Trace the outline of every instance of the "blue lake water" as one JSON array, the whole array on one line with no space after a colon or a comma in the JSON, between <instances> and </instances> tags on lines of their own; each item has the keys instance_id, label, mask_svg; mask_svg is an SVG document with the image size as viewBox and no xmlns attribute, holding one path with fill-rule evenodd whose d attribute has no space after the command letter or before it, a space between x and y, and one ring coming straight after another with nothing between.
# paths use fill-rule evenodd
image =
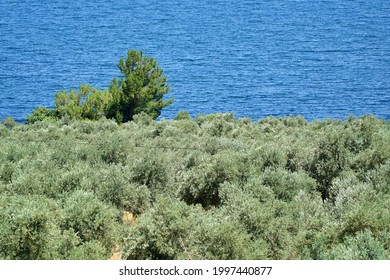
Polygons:
<instances>
[{"instance_id":1,"label":"blue lake water","mask_svg":"<svg viewBox=\"0 0 390 280\"><path fill-rule=\"evenodd\" d=\"M175 97L174 103L163 111L161 117L170 119L181 110L188 110L193 117L201 113L234 112L237 117L250 117L255 120L267 116L303 115L308 120L328 118L345 118L349 115L371 114L390 120L390 1L386 0L267 0L189 0L185 1L159 0L122 0L66 1L40 0L0 0L0 119L11 116L21 123L36 106L52 107L54 103L54 93L63 89L77 88L79 84L87 83L105 89L113 78L120 75L116 65L120 57L124 57L129 49L143 50L146 55L156 58L168 79L171 89L168 98Z\"/></svg>"}]
</instances>

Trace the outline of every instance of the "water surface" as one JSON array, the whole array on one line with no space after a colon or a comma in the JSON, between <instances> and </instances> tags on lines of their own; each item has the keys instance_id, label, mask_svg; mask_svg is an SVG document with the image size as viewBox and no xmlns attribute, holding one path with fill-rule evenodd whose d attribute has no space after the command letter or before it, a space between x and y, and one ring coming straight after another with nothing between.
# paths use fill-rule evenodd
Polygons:
<instances>
[{"instance_id":1,"label":"water surface","mask_svg":"<svg viewBox=\"0 0 390 280\"><path fill-rule=\"evenodd\" d=\"M188 110L192 116L202 113L224 112L231 111L238 117L248 116L255 120L268 115L282 116L302 114L306 119L345 118L351 114L357 116L371 114L390 120L390 0L357 0L351 1L321 0L271 1L247 0L238 1L218 0L159 1L155 0L113 1L108 0L74 1L0 0L0 119L10 115L20 122L37 106L53 107L55 92L64 89L77 88L79 84L88 83L101 88L106 88L113 77L120 75L116 65L120 57L124 57L129 49L143 50L146 55L154 57L164 70L171 88L168 98L174 96L175 102L163 111L161 118L171 118L181 110Z\"/></svg>"}]
</instances>

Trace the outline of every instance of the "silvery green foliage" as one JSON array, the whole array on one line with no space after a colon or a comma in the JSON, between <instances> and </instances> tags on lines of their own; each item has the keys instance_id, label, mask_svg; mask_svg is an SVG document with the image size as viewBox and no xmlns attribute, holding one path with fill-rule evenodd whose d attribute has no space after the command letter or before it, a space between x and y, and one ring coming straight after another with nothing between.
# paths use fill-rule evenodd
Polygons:
<instances>
[{"instance_id":1,"label":"silvery green foliage","mask_svg":"<svg viewBox=\"0 0 390 280\"><path fill-rule=\"evenodd\" d=\"M65 117L57 121L49 120L28 125L0 126L0 259L106 259L114 248L120 245L123 258L136 259L389 259L390 201L389 183L390 149L390 123L368 116L342 120L305 121L302 117L266 118L256 122L247 118L235 119L233 114L200 115L192 119L188 113L179 113L175 119L155 121L149 114L143 113L134 116L132 121L119 125L115 121L102 118L98 121L76 121ZM136 216L136 223L121 220L125 210Z\"/></svg>"},{"instance_id":2,"label":"silvery green foliage","mask_svg":"<svg viewBox=\"0 0 390 280\"><path fill-rule=\"evenodd\" d=\"M382 260L389 259L390 256L388 250L386 253L385 247L383 242L388 242L390 238L388 232L382 232L379 240L373 237L370 230L366 230L359 233L353 237L347 237L344 242L336 246L330 251L329 256L330 259L348 260Z\"/></svg>"}]
</instances>

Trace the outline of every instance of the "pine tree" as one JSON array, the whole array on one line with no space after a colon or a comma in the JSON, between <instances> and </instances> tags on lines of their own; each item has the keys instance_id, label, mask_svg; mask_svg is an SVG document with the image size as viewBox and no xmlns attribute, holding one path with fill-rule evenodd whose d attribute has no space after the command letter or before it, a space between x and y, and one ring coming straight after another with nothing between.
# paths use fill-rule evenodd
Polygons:
<instances>
[{"instance_id":1,"label":"pine tree","mask_svg":"<svg viewBox=\"0 0 390 280\"><path fill-rule=\"evenodd\" d=\"M132 120L134 115L144 112L155 119L161 114L161 110L172 103L173 99L166 101L163 100L163 96L169 92L170 88L166 82L166 78L163 74L163 70L159 68L155 59L144 56L142 51L132 50L128 52L126 59L121 58L117 65L124 77L119 79L113 79L109 89L112 98L106 114L107 118L115 118L118 123L124 123Z\"/></svg>"}]
</instances>

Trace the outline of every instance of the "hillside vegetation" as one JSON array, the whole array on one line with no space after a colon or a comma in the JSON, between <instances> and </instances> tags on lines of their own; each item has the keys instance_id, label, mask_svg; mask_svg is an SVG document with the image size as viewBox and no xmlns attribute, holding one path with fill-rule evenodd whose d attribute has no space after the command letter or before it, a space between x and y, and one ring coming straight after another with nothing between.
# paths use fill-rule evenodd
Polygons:
<instances>
[{"instance_id":1,"label":"hillside vegetation","mask_svg":"<svg viewBox=\"0 0 390 280\"><path fill-rule=\"evenodd\" d=\"M72 120L66 116L59 120L37 121L29 125L18 125L7 119L0 126L0 259L109 259L114 248L120 248L122 259L390 259L390 123L371 116L342 120L328 120L308 122L301 117L267 118L254 122L247 118L237 119L231 114L200 115L191 119L186 112L180 112L174 120L156 120L144 113L135 115L132 120L120 125L112 120L86 121ZM124 212L136 216L135 222L122 219Z\"/></svg>"}]
</instances>

